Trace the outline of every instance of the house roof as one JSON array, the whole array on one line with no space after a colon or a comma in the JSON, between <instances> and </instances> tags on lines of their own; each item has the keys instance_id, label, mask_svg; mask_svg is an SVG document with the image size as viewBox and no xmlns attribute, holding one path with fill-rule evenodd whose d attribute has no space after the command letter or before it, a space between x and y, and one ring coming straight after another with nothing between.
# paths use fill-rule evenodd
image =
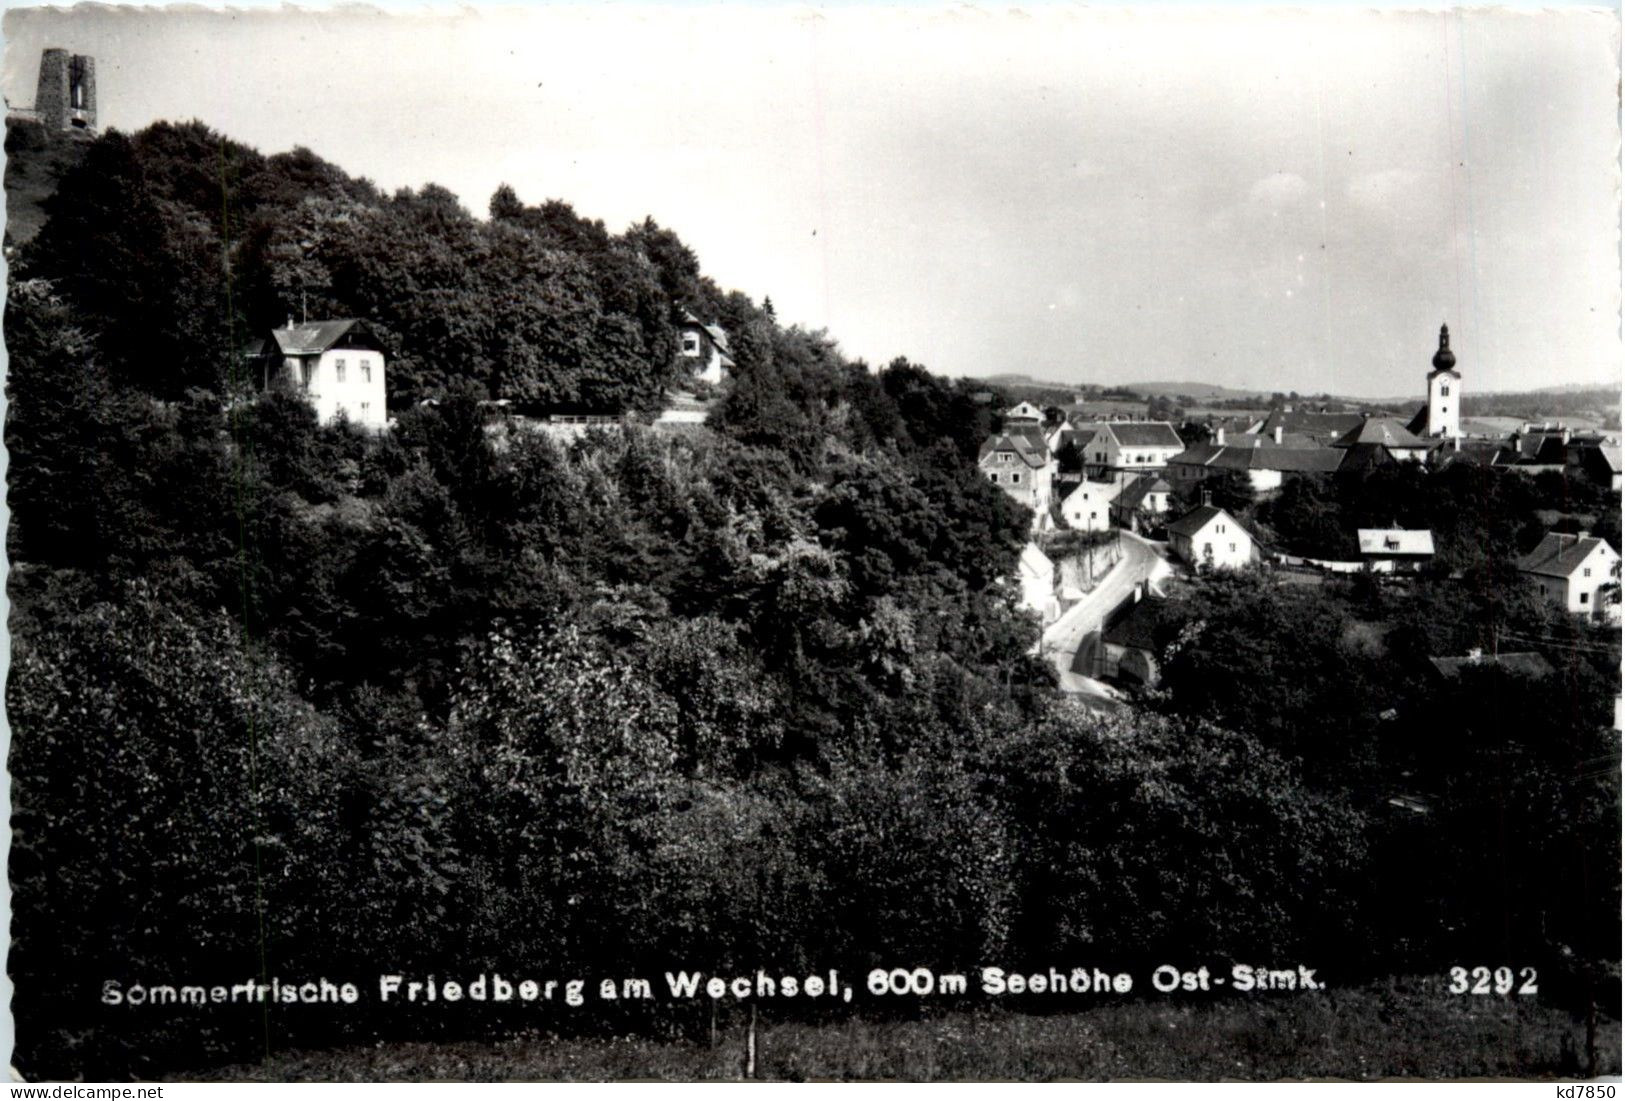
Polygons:
<instances>
[{"instance_id":1,"label":"house roof","mask_svg":"<svg viewBox=\"0 0 1625 1101\"><path fill-rule=\"evenodd\" d=\"M1569 578L1600 546L1608 547L1604 541L1598 537L1548 532L1537 547L1518 562L1520 571L1554 577Z\"/></svg>"},{"instance_id":2,"label":"house roof","mask_svg":"<svg viewBox=\"0 0 1625 1101\"><path fill-rule=\"evenodd\" d=\"M1037 579L1050 579L1053 575L1053 563L1035 543L1029 542L1023 548L1018 561L1019 571L1025 576Z\"/></svg>"},{"instance_id":3,"label":"house roof","mask_svg":"<svg viewBox=\"0 0 1625 1101\"><path fill-rule=\"evenodd\" d=\"M1227 512L1215 506L1203 504L1198 506L1177 520L1167 525L1167 530L1170 535L1176 534L1190 537L1196 535L1212 521L1221 517L1235 521Z\"/></svg>"},{"instance_id":4,"label":"house roof","mask_svg":"<svg viewBox=\"0 0 1625 1101\"><path fill-rule=\"evenodd\" d=\"M1307 435L1320 440L1333 439L1360 425L1363 419L1362 414L1304 411L1273 410L1259 425L1256 431L1271 435L1276 427L1281 427L1284 432Z\"/></svg>"},{"instance_id":5,"label":"house roof","mask_svg":"<svg viewBox=\"0 0 1625 1101\"><path fill-rule=\"evenodd\" d=\"M1433 457L1435 462L1442 466L1460 462L1467 462L1485 466L1497 465L1503 456L1504 447L1500 442L1480 440L1460 440L1435 452ZM1504 461L1510 462L1516 456L1508 451Z\"/></svg>"},{"instance_id":6,"label":"house roof","mask_svg":"<svg viewBox=\"0 0 1625 1101\"><path fill-rule=\"evenodd\" d=\"M1332 446L1341 448L1354 446L1358 444L1378 444L1388 448L1428 448L1428 442L1417 437L1392 417L1373 417L1364 420L1346 432L1335 441Z\"/></svg>"},{"instance_id":7,"label":"house roof","mask_svg":"<svg viewBox=\"0 0 1625 1101\"><path fill-rule=\"evenodd\" d=\"M1028 402L1024 401L1002 413L1006 419L1041 420L1043 415L1042 410Z\"/></svg>"},{"instance_id":8,"label":"house roof","mask_svg":"<svg viewBox=\"0 0 1625 1101\"><path fill-rule=\"evenodd\" d=\"M1362 443L1343 448L1332 448L1333 453L1340 453L1345 457L1336 469L1340 472L1360 471L1396 463L1395 457L1384 445L1376 443Z\"/></svg>"},{"instance_id":9,"label":"house roof","mask_svg":"<svg viewBox=\"0 0 1625 1101\"><path fill-rule=\"evenodd\" d=\"M1433 533L1426 529L1356 529L1361 553L1369 555L1407 555L1430 556L1435 553Z\"/></svg>"},{"instance_id":10,"label":"house roof","mask_svg":"<svg viewBox=\"0 0 1625 1101\"><path fill-rule=\"evenodd\" d=\"M1170 465L1207 466L1226 449L1216 444L1206 443L1193 445L1168 460Z\"/></svg>"},{"instance_id":11,"label":"house roof","mask_svg":"<svg viewBox=\"0 0 1625 1101\"><path fill-rule=\"evenodd\" d=\"M361 322L357 318L304 322L290 327L273 329L271 335L281 354L293 356L304 355L317 355L329 349Z\"/></svg>"},{"instance_id":12,"label":"house roof","mask_svg":"<svg viewBox=\"0 0 1625 1101\"><path fill-rule=\"evenodd\" d=\"M979 452L979 461L985 461L989 455L999 451L1011 451L1017 454L1026 465L1035 468L1041 468L1047 464L1047 452L1041 441L1036 445L1026 436L1018 433L1006 432L990 436L983 444Z\"/></svg>"},{"instance_id":13,"label":"house roof","mask_svg":"<svg viewBox=\"0 0 1625 1101\"><path fill-rule=\"evenodd\" d=\"M1464 668L1492 665L1529 676L1542 677L1551 675L1554 670L1548 661L1538 652L1515 652L1490 655L1474 654L1461 657L1430 657L1429 661L1442 677L1449 678L1457 677Z\"/></svg>"},{"instance_id":14,"label":"house roof","mask_svg":"<svg viewBox=\"0 0 1625 1101\"><path fill-rule=\"evenodd\" d=\"M1289 473L1330 473L1336 471L1347 457L1342 450L1315 446L1287 447L1274 445L1272 441L1269 445L1221 446L1210 444L1196 445L1169 460L1170 464L1208 466L1218 469L1243 471L1256 470L1273 470Z\"/></svg>"},{"instance_id":15,"label":"house roof","mask_svg":"<svg viewBox=\"0 0 1625 1101\"><path fill-rule=\"evenodd\" d=\"M1165 446L1183 449L1184 445L1172 425L1167 422L1130 422L1126 423L1108 423L1101 427L1115 438L1119 446L1143 447L1152 446Z\"/></svg>"},{"instance_id":16,"label":"house roof","mask_svg":"<svg viewBox=\"0 0 1625 1101\"><path fill-rule=\"evenodd\" d=\"M1150 598L1129 603L1115 612L1109 619L1101 637L1104 642L1125 647L1152 651L1156 645L1153 633L1157 617L1157 609L1161 602Z\"/></svg>"},{"instance_id":17,"label":"house roof","mask_svg":"<svg viewBox=\"0 0 1625 1101\"><path fill-rule=\"evenodd\" d=\"M1117 496L1117 503L1130 508L1138 507L1147 495L1157 492L1167 493L1171 492L1171 487L1163 478L1150 474L1143 474L1132 479Z\"/></svg>"},{"instance_id":18,"label":"house roof","mask_svg":"<svg viewBox=\"0 0 1625 1101\"><path fill-rule=\"evenodd\" d=\"M1112 486L1106 483L1094 482L1085 479L1070 491L1063 500L1063 506L1081 494L1085 498L1098 498L1103 501L1109 501L1113 499L1114 495Z\"/></svg>"},{"instance_id":19,"label":"house roof","mask_svg":"<svg viewBox=\"0 0 1625 1101\"><path fill-rule=\"evenodd\" d=\"M1622 448L1615 446L1599 446L1594 448L1587 448L1588 453L1603 461L1611 473L1619 473L1621 469Z\"/></svg>"}]
</instances>

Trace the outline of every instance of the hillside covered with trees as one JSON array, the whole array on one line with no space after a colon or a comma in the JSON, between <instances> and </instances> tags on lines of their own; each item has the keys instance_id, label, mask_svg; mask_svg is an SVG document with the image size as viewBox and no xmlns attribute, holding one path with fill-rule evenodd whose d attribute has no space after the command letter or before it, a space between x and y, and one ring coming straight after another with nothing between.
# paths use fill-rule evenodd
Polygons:
<instances>
[{"instance_id":1,"label":"hillside covered with trees","mask_svg":"<svg viewBox=\"0 0 1625 1101\"><path fill-rule=\"evenodd\" d=\"M1349 981L1394 967L1392 873L1426 893L1426 876L1392 862L1392 825L1366 789L1305 771L1302 748L1238 696L1210 707L1102 715L1058 698L1010 579L1031 517L976 473L976 449L991 425L981 383L951 382L901 358L880 370L846 359L829 336L783 325L746 293L718 289L676 233L646 220L616 234L557 200L530 206L503 187L480 218L439 187L387 194L302 150L267 157L193 123L100 135L62 176L38 233L14 255L6 310L11 586L15 1065L27 1076L113 1078L203 1067L299 1043L462 1038L536 1027L679 1033L699 1020L633 1007L577 1019L244 1005L203 1013L108 1005L103 984L474 974L485 970L570 975L889 967L1220 958L1330 960ZM242 345L297 313L367 319L386 345L394 430L376 436L318 423L307 404L244 375ZM567 444L492 422L491 404L652 412L677 376L676 323L687 310L728 329L737 370L702 431L670 433L630 424ZM1460 906L1430 893L1404 954L1418 968L1504 947L1496 928L1463 928L1501 885L1492 879ZM1586 962L1619 940L1614 911L1562 927ZM1594 817L1568 825L1583 835L1612 812L1604 780L1585 777Z\"/></svg>"}]
</instances>

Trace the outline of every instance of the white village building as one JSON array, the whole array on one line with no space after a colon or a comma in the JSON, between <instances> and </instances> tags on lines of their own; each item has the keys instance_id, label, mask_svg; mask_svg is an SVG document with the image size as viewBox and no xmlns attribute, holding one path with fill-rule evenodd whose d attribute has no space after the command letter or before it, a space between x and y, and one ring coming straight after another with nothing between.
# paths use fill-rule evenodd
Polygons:
<instances>
[{"instance_id":1,"label":"white village building","mask_svg":"<svg viewBox=\"0 0 1625 1101\"><path fill-rule=\"evenodd\" d=\"M262 363L262 386L286 386L305 397L315 408L319 422L325 426L342 420L369 430L383 430L388 424L385 358L382 346L361 319L318 320L296 324L290 319L285 327L272 330L268 339L249 355Z\"/></svg>"}]
</instances>

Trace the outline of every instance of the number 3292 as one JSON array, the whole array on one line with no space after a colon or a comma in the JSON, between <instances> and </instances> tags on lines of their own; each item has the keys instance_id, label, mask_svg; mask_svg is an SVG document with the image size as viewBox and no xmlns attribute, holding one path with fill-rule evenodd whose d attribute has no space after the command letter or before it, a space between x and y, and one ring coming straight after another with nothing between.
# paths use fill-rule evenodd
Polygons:
<instances>
[{"instance_id":1,"label":"number 3292","mask_svg":"<svg viewBox=\"0 0 1625 1101\"><path fill-rule=\"evenodd\" d=\"M1485 966L1469 968L1458 966L1450 968L1449 993L1456 995L1531 995L1538 992L1537 973L1534 967L1513 968L1504 966L1492 969Z\"/></svg>"}]
</instances>

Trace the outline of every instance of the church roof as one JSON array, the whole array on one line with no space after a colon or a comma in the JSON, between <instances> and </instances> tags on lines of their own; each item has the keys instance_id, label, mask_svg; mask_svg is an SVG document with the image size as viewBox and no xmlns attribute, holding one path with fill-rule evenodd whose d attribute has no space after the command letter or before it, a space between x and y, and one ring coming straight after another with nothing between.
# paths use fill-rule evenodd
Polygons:
<instances>
[{"instance_id":1,"label":"church roof","mask_svg":"<svg viewBox=\"0 0 1625 1101\"><path fill-rule=\"evenodd\" d=\"M1428 442L1419 438L1392 417L1371 417L1364 420L1336 440L1332 446L1341 448L1362 444L1379 444L1387 448L1424 449L1430 446Z\"/></svg>"}]
</instances>

